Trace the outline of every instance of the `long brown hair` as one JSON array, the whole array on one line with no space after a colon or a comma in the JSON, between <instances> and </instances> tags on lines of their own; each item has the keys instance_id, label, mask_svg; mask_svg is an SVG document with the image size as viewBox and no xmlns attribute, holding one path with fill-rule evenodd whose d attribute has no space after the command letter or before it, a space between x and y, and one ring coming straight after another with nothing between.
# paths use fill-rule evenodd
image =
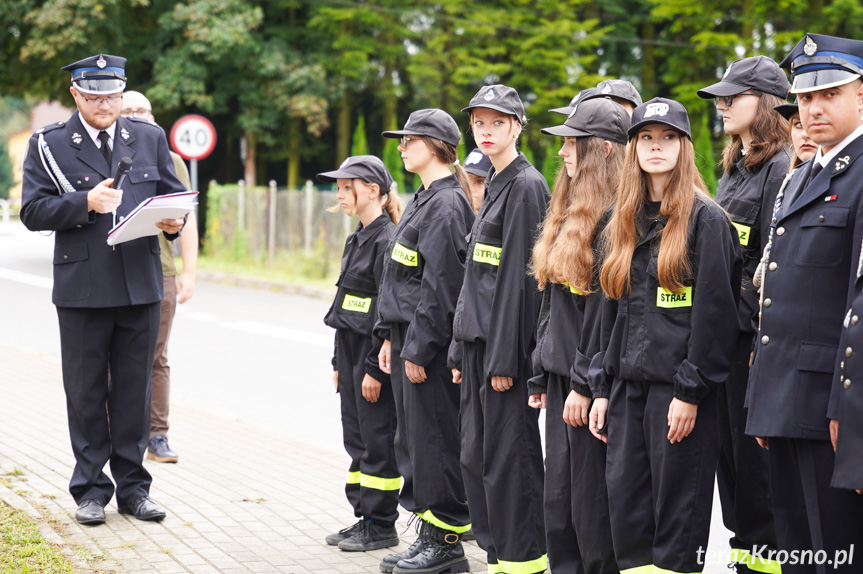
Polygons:
<instances>
[{"instance_id":1,"label":"long brown hair","mask_svg":"<svg viewBox=\"0 0 863 574\"><path fill-rule=\"evenodd\" d=\"M783 99L771 94L750 90L759 97L759 101L754 120L749 129L751 137L750 147L745 156L744 165L747 170L751 172L758 171L776 154L789 147L791 143L790 136L789 122L772 108L787 102ZM732 135L730 141L724 148L722 161L725 172L730 174L734 165L740 158L743 148L742 139L737 135Z\"/></svg>"},{"instance_id":2,"label":"long brown hair","mask_svg":"<svg viewBox=\"0 0 863 574\"><path fill-rule=\"evenodd\" d=\"M667 217L667 223L659 235L658 279L661 287L678 294L691 277L688 248L688 238L691 216L697 192L703 192L706 188L696 166L694 150L691 140L680 132L680 151L677 163L666 183L659 215ZM602 237L603 261L599 279L603 290L610 298L620 299L624 293L631 291L631 265L639 233L636 222L643 216L648 196L647 175L640 169L635 142L631 141L628 147L616 199L616 206Z\"/></svg>"},{"instance_id":3,"label":"long brown hair","mask_svg":"<svg viewBox=\"0 0 863 574\"><path fill-rule=\"evenodd\" d=\"M472 198L469 181L467 175L462 166L456 163L457 157L457 146L448 143L433 137L420 135L419 138L427 145L429 149L440 161L451 166L455 174L471 208L475 209Z\"/></svg>"},{"instance_id":4,"label":"long brown hair","mask_svg":"<svg viewBox=\"0 0 863 574\"><path fill-rule=\"evenodd\" d=\"M544 289L547 281L560 284L567 284L585 294L591 293L594 264L593 240L597 224L604 213L613 203L623 166L626 146L612 142L610 152L606 157L605 141L596 137L578 137L576 141L577 171L574 178L569 177L565 169L561 168L555 180L552 198L537 241L534 246L530 269L537 281L540 290Z\"/></svg>"},{"instance_id":5,"label":"long brown hair","mask_svg":"<svg viewBox=\"0 0 863 574\"><path fill-rule=\"evenodd\" d=\"M379 201L383 201L385 195L386 199L381 208L388 214L393 223L398 224L403 211L403 204L397 192L392 189L388 191L380 189ZM340 205L337 203L326 210L331 213L338 213L341 209ZM355 202L357 201L356 189L352 185L351 189ZM368 186L374 185L373 183L359 178L353 178L358 179Z\"/></svg>"}]
</instances>

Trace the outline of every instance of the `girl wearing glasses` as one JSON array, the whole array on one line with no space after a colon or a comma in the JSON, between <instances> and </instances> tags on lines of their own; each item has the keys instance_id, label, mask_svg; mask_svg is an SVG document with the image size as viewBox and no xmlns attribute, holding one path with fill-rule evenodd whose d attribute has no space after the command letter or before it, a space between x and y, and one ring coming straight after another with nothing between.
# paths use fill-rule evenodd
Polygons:
<instances>
[{"instance_id":1,"label":"girl wearing glasses","mask_svg":"<svg viewBox=\"0 0 863 574\"><path fill-rule=\"evenodd\" d=\"M588 381L595 399L590 414L590 430L607 444L606 475L613 542L619 571L701 572L704 566L703 550L707 545L713 496L714 474L719 454L716 390L727 378L738 333L736 315L742 266L736 230L724 211L707 196L695 163L688 115L681 103L657 97L635 108L628 133L630 138L613 211L601 237L603 257L599 283L607 297L602 303L599 351L592 358Z\"/></svg>"},{"instance_id":2,"label":"girl wearing glasses","mask_svg":"<svg viewBox=\"0 0 863 574\"><path fill-rule=\"evenodd\" d=\"M379 321L375 331L384 340L379 357L380 369L391 375L398 422L395 444L398 464L404 482L399 499L401 505L421 518L419 539L403 553L386 555L380 566L384 572L469 572L469 567L460 539L471 526L459 464L458 388L452 385L446 357L452 336L452 323L467 254L466 236L474 220L466 178L456 162L456 148L462 135L453 117L440 109L426 109L413 112L402 130L383 132L384 137L401 138L399 148L406 170L419 176L422 184L406 208L388 249L379 300Z\"/></svg>"},{"instance_id":3,"label":"girl wearing glasses","mask_svg":"<svg viewBox=\"0 0 863 574\"><path fill-rule=\"evenodd\" d=\"M543 294L534 360L536 376L527 383L531 407L546 408L545 450L546 454L544 505L549 565L553 573L614 574L618 572L611 539L605 473L606 445L594 439L587 426L591 395L587 382L587 368L598 341L598 312L602 298L595 271L598 267L594 241L604 215L613 203L623 164L630 120L625 108L606 97L583 101L563 125L541 130L545 134L561 136L564 141L559 153L564 163L556 178L551 202L538 239L533 249L532 270Z\"/></svg>"},{"instance_id":4,"label":"girl wearing glasses","mask_svg":"<svg viewBox=\"0 0 863 574\"><path fill-rule=\"evenodd\" d=\"M489 572L522 573L545 572L547 562L542 505L543 465L537 412L529 407L527 381L533 372L530 358L535 344L535 331L541 298L536 281L528 272L531 250L550 198L546 181L515 146L525 121L524 107L515 89L500 85L483 86L463 111L469 112L476 145L491 159L484 200L472 229L464 280L455 315L454 338L462 342L461 385L462 469L476 540L488 555Z\"/></svg>"},{"instance_id":5,"label":"girl wearing glasses","mask_svg":"<svg viewBox=\"0 0 863 574\"><path fill-rule=\"evenodd\" d=\"M724 174L719 184L715 200L728 212L738 231L744 264L740 306L738 312L740 331L732 370L726 383L718 389L720 434L722 449L717 475L724 524L734 535L730 542L732 550L731 561L745 567L753 559L748 552L752 547L776 549L776 541L770 497L767 453L759 448L754 438L744 435L746 420L744 402L758 321L759 296L753 280L769 231L775 199L788 171L791 156L788 121L772 109L784 103L790 84L776 62L764 55L733 61L721 81L698 91L700 98L715 98L717 112L722 115L723 125L730 138L723 152Z\"/></svg>"}]
</instances>

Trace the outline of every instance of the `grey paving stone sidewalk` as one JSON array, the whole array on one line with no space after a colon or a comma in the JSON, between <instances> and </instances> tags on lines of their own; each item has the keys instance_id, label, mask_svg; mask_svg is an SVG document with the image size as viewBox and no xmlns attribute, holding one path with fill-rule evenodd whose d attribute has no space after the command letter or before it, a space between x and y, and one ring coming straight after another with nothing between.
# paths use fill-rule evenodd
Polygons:
<instances>
[{"instance_id":1,"label":"grey paving stone sidewalk","mask_svg":"<svg viewBox=\"0 0 863 574\"><path fill-rule=\"evenodd\" d=\"M302 438L211 413L181 402L172 403L172 444L181 454L180 464L145 463L153 476L152 498L166 508L169 517L161 523L145 523L117 513L115 501L108 506L106 525L83 528L73 520L75 505L67 489L74 462L69 441L59 357L0 344L0 479L0 498L27 508L51 527L49 539L62 545L91 571L127 573L301 573L340 574L378 572L378 562L388 551L345 553L323 543L325 535L353 521L342 492L348 459L337 447L326 451L305 445ZM486 572L483 552L473 543L466 544L473 572ZM399 551L413 541L413 531L405 532ZM406 514L397 525L404 530Z\"/></svg>"}]
</instances>

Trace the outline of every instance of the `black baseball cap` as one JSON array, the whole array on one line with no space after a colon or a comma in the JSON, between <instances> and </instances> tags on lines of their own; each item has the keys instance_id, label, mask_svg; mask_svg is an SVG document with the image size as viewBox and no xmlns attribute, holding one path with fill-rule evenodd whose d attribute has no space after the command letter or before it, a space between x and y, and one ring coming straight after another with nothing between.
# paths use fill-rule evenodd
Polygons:
<instances>
[{"instance_id":1,"label":"black baseball cap","mask_svg":"<svg viewBox=\"0 0 863 574\"><path fill-rule=\"evenodd\" d=\"M492 166L491 160L478 148L476 148L467 155L463 164L463 169L471 174L482 178L486 178Z\"/></svg>"},{"instance_id":2,"label":"black baseball cap","mask_svg":"<svg viewBox=\"0 0 863 574\"><path fill-rule=\"evenodd\" d=\"M614 97L622 99L630 103L634 108L643 103L640 95L632 83L626 80L618 79L610 79L599 82L592 93L582 97L582 102L592 98L609 97Z\"/></svg>"},{"instance_id":3,"label":"black baseball cap","mask_svg":"<svg viewBox=\"0 0 863 574\"><path fill-rule=\"evenodd\" d=\"M475 108L486 108L502 112L516 117L520 123L523 123L525 118L525 111L524 106L516 90L501 84L496 84L482 87L473 97L470 101L469 105L461 110L463 112L469 112Z\"/></svg>"},{"instance_id":4,"label":"black baseball cap","mask_svg":"<svg viewBox=\"0 0 863 574\"><path fill-rule=\"evenodd\" d=\"M739 94L749 89L753 89L786 99L790 85L785 74L776 62L767 56L756 56L736 60L729 65L721 81L697 91L698 96L705 99L710 99L716 97L731 96Z\"/></svg>"},{"instance_id":5,"label":"black baseball cap","mask_svg":"<svg viewBox=\"0 0 863 574\"><path fill-rule=\"evenodd\" d=\"M539 130L545 134L566 137L596 137L625 145L628 141L627 130L630 124L629 116L623 107L608 98L594 98L582 102L576 105L573 111L562 125Z\"/></svg>"},{"instance_id":6,"label":"black baseball cap","mask_svg":"<svg viewBox=\"0 0 863 574\"><path fill-rule=\"evenodd\" d=\"M658 97L650 100L635 108L633 112L631 125L628 131L630 140L637 135L638 131L645 125L660 123L674 128L683 133L691 139L691 130L687 110L682 104L674 100Z\"/></svg>"},{"instance_id":7,"label":"black baseball cap","mask_svg":"<svg viewBox=\"0 0 863 574\"><path fill-rule=\"evenodd\" d=\"M125 66L127 62L126 58L105 54L98 54L62 67L61 70L70 72L73 85L81 92L94 95L102 95L111 94L123 91L126 86Z\"/></svg>"},{"instance_id":8,"label":"black baseball cap","mask_svg":"<svg viewBox=\"0 0 863 574\"><path fill-rule=\"evenodd\" d=\"M596 88L588 88L578 93L573 97L568 106L547 110L550 112L562 114L568 116L570 115L574 107L581 101L586 99L595 92Z\"/></svg>"},{"instance_id":9,"label":"black baseball cap","mask_svg":"<svg viewBox=\"0 0 863 574\"><path fill-rule=\"evenodd\" d=\"M446 112L440 109L433 108L414 111L409 117L402 130L394 130L381 132L384 137L397 139L409 135L419 135L433 137L457 147L462 136L456 121Z\"/></svg>"},{"instance_id":10,"label":"black baseball cap","mask_svg":"<svg viewBox=\"0 0 863 574\"><path fill-rule=\"evenodd\" d=\"M379 185L381 195L389 192L393 179L384 164L378 157L369 155L350 156L341 164L337 170L325 172L317 174L317 180L324 182L333 182L339 179L352 179L357 178L369 183L375 183Z\"/></svg>"},{"instance_id":11,"label":"black baseball cap","mask_svg":"<svg viewBox=\"0 0 863 574\"><path fill-rule=\"evenodd\" d=\"M807 34L783 60L779 66L791 70L793 83L791 93L803 93L843 85L863 77L863 41L817 34Z\"/></svg>"},{"instance_id":12,"label":"black baseball cap","mask_svg":"<svg viewBox=\"0 0 863 574\"><path fill-rule=\"evenodd\" d=\"M793 115L799 113L799 108L797 99L795 99L795 102L790 104L788 103L776 106L773 109L785 118L785 119L790 120Z\"/></svg>"}]
</instances>

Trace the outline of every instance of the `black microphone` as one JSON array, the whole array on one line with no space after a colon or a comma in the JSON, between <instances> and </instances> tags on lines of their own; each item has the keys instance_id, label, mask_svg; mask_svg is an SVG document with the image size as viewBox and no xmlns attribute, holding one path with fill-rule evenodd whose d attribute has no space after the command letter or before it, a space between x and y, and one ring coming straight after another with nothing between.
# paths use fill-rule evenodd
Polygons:
<instances>
[{"instance_id":1,"label":"black microphone","mask_svg":"<svg viewBox=\"0 0 863 574\"><path fill-rule=\"evenodd\" d=\"M110 188L115 189L120 188L120 184L122 179L130 172L132 166L132 162L131 158L127 157L123 157L119 162Z\"/></svg>"}]
</instances>

